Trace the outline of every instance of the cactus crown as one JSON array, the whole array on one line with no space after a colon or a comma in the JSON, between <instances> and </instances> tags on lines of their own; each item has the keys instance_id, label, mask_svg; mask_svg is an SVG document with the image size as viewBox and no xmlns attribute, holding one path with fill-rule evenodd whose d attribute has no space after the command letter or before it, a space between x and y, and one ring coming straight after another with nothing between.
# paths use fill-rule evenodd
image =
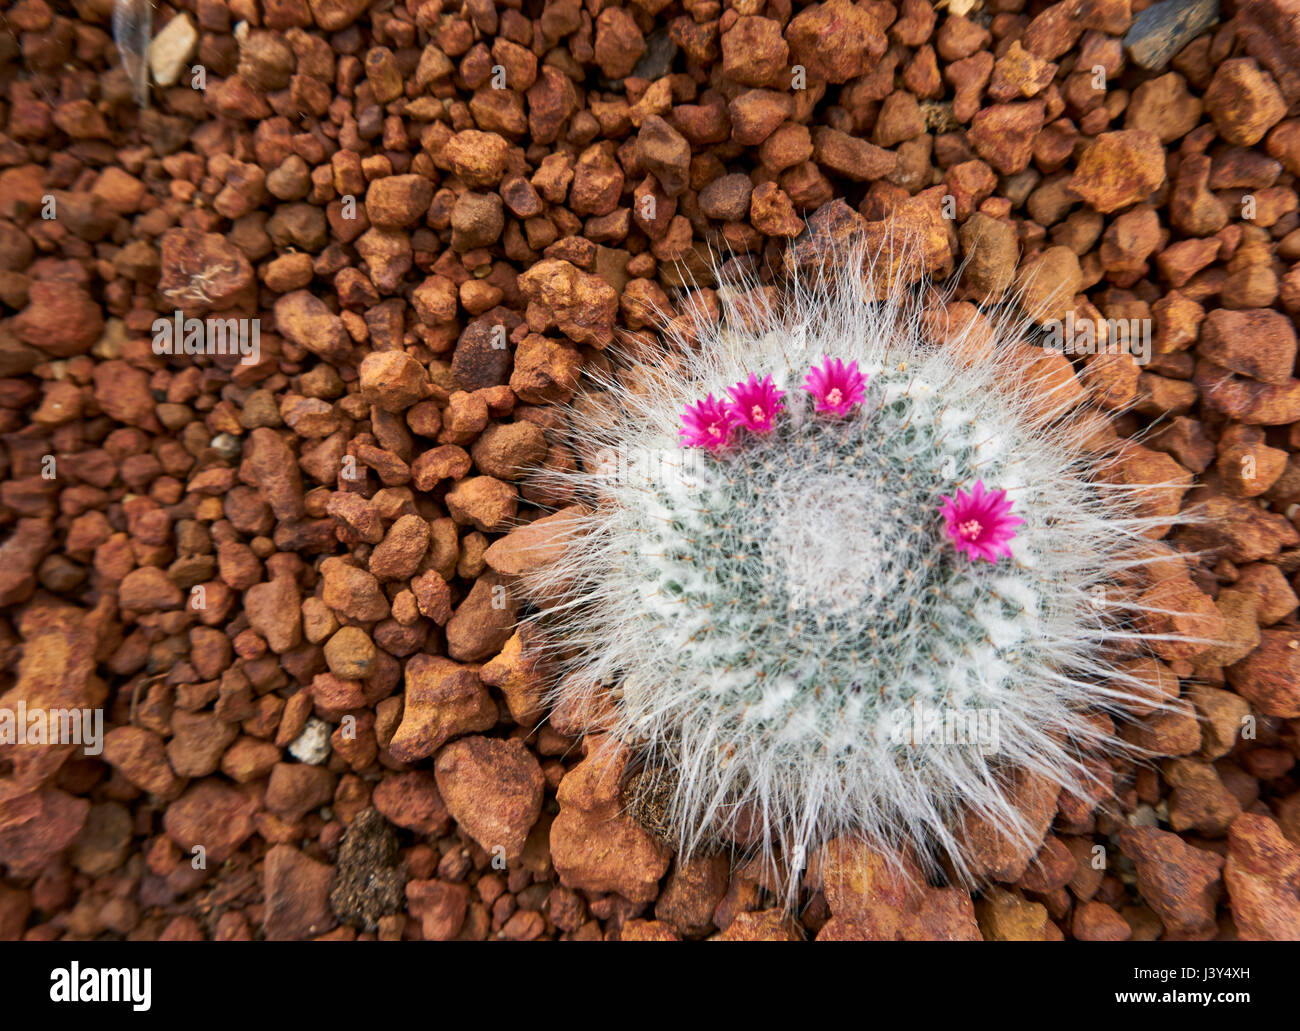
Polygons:
<instances>
[{"instance_id":1,"label":"cactus crown","mask_svg":"<svg viewBox=\"0 0 1300 1031\"><path fill-rule=\"evenodd\" d=\"M933 295L894 287L883 302L864 301L860 274L839 270L796 283L784 315L761 303L753 283L723 284L724 319L705 326L695 346L680 340L670 361L605 374L569 414L582 469L559 477L591 506L555 560L533 575L530 587L549 595L537 618L564 665L556 698L589 711L608 710L605 727L638 750L648 772L671 779L669 821L684 851L727 840L783 861L791 891L810 849L833 835L850 833L890 851L908 847L924 859L944 856L963 875L962 815L978 812L1017 836L1025 830L1006 776L1018 768L1078 790L1089 780L1085 752L1115 746L1088 710L1118 710L1140 686L1119 668L1114 642L1138 637L1117 581L1146 556L1152 520L1141 515L1130 489L1094 477L1107 452L1096 416L1075 411L1013 351L1025 325L995 315L990 347L972 322L935 336ZM786 392L769 430L739 433L717 451L684 448L678 440L684 407L757 375ZM1000 561L971 561L944 531L943 500L978 481L1006 491L1023 523ZM823 356L855 363L868 376L862 399L845 413L817 411L802 378ZM835 268L862 269L861 255L849 254Z\"/></svg>"}]
</instances>

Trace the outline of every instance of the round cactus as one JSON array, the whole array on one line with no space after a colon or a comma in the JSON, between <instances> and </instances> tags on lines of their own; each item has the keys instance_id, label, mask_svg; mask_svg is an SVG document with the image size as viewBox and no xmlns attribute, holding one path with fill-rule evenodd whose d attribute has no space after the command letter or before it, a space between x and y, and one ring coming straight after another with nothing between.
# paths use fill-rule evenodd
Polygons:
<instances>
[{"instance_id":1,"label":"round cactus","mask_svg":"<svg viewBox=\"0 0 1300 1031\"><path fill-rule=\"evenodd\" d=\"M560 666L556 699L631 746L666 802L665 823L684 852L730 842L778 859L792 889L813 846L842 833L968 874L961 823L973 813L1021 837L1026 831L1011 782L1022 771L1083 792L1091 782L1087 754L1119 747L1095 713L1150 699L1123 665L1143 645L1126 584L1169 519L1144 512L1141 495L1104 475L1116 444L1099 415L1079 406L1075 380L1044 372L1021 341L1026 324L1006 315L951 321L933 291L893 288L883 302L864 300L862 273L839 271L797 282L784 304L767 304L771 291L733 280L719 289L723 318L710 321L702 305L673 324L694 326L693 339L672 341L663 358L606 370L568 412L580 469L551 475L554 487L584 504L553 557L526 583L539 599L538 623ZM862 269L860 256L848 255L835 268Z\"/></svg>"}]
</instances>

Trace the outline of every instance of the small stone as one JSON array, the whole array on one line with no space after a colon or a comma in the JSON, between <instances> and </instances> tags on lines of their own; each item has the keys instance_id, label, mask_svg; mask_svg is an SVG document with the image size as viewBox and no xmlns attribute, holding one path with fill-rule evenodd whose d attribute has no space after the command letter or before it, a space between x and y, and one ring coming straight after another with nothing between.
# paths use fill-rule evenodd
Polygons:
<instances>
[{"instance_id":1,"label":"small stone","mask_svg":"<svg viewBox=\"0 0 1300 1031\"><path fill-rule=\"evenodd\" d=\"M157 86L165 88L173 86L179 81L183 69L198 50L199 35L187 13L181 12L174 16L148 45L148 58L153 81Z\"/></svg>"},{"instance_id":2,"label":"small stone","mask_svg":"<svg viewBox=\"0 0 1300 1031\"><path fill-rule=\"evenodd\" d=\"M438 835L445 833L450 821L450 816L439 794L434 777L430 772L419 770L387 777L374 789L373 802L378 811L396 825L424 835Z\"/></svg>"},{"instance_id":3,"label":"small stone","mask_svg":"<svg viewBox=\"0 0 1300 1031\"><path fill-rule=\"evenodd\" d=\"M1244 42L1248 52L1271 72L1282 92L1288 106L1294 107L1300 100L1300 61L1296 60L1300 52L1300 13L1292 0L1258 0L1239 7L1236 20L1238 38Z\"/></svg>"},{"instance_id":4,"label":"small stone","mask_svg":"<svg viewBox=\"0 0 1300 1031\"><path fill-rule=\"evenodd\" d=\"M781 24L773 19L742 14L721 36L722 60L722 72L728 79L748 86L757 87L776 84L787 63L789 48L782 35Z\"/></svg>"},{"instance_id":5,"label":"small stone","mask_svg":"<svg viewBox=\"0 0 1300 1031\"><path fill-rule=\"evenodd\" d=\"M264 900L263 932L267 941L299 941L329 931L337 923L328 901L335 869L304 854L290 845L275 845L268 851L264 860L263 894Z\"/></svg>"},{"instance_id":6,"label":"small stone","mask_svg":"<svg viewBox=\"0 0 1300 1031\"><path fill-rule=\"evenodd\" d=\"M803 66L811 78L839 84L865 75L884 54L887 47L887 40L878 23L869 11L847 0L827 0L802 9L790 22L785 33L790 49L790 63Z\"/></svg>"},{"instance_id":7,"label":"small stone","mask_svg":"<svg viewBox=\"0 0 1300 1031\"><path fill-rule=\"evenodd\" d=\"M1018 894L995 887L987 891L975 908L983 938L989 941L1060 941L1063 937L1062 932L1050 921L1046 906L1026 900Z\"/></svg>"},{"instance_id":8,"label":"small stone","mask_svg":"<svg viewBox=\"0 0 1300 1031\"><path fill-rule=\"evenodd\" d=\"M1168 799L1169 823L1173 830L1180 832L1192 829L1212 837L1222 836L1242 811L1240 803L1224 786L1214 766L1191 759L1171 759L1164 763L1162 769L1164 779L1173 789Z\"/></svg>"},{"instance_id":9,"label":"small stone","mask_svg":"<svg viewBox=\"0 0 1300 1031\"><path fill-rule=\"evenodd\" d=\"M463 524L472 524L481 531L490 532L503 530L516 515L518 502L516 491L509 483L491 476L475 476L460 480L445 498L448 511L457 522Z\"/></svg>"},{"instance_id":10,"label":"small stone","mask_svg":"<svg viewBox=\"0 0 1300 1031\"><path fill-rule=\"evenodd\" d=\"M303 349L328 361L341 362L351 350L351 341L341 319L313 294L304 289L278 297L273 307L276 329L286 338Z\"/></svg>"},{"instance_id":11,"label":"small stone","mask_svg":"<svg viewBox=\"0 0 1300 1031\"><path fill-rule=\"evenodd\" d=\"M330 740L331 733L329 724L315 716L309 716L301 731L287 747L289 754L300 762L311 765L319 765L327 761L332 751Z\"/></svg>"},{"instance_id":12,"label":"small stone","mask_svg":"<svg viewBox=\"0 0 1300 1031\"><path fill-rule=\"evenodd\" d=\"M467 737L447 745L438 752L434 769L439 791L449 811L463 830L490 854L501 854L508 863L519 859L530 830L540 814L545 780L536 758L520 740Z\"/></svg>"},{"instance_id":13,"label":"small stone","mask_svg":"<svg viewBox=\"0 0 1300 1031\"><path fill-rule=\"evenodd\" d=\"M324 645L325 660L331 672L342 679L364 680L374 672L377 652L374 643L366 633L358 627L341 627Z\"/></svg>"},{"instance_id":14,"label":"small stone","mask_svg":"<svg viewBox=\"0 0 1300 1031\"><path fill-rule=\"evenodd\" d=\"M1025 261L1017 277L1017 287L1023 298L1021 302L1024 309L1035 322L1063 321L1068 311L1074 309L1074 297L1082 288L1083 276L1077 255L1067 246L1054 246Z\"/></svg>"},{"instance_id":15,"label":"small stone","mask_svg":"<svg viewBox=\"0 0 1300 1031\"><path fill-rule=\"evenodd\" d=\"M752 226L765 236L791 238L799 235L804 230L804 222L798 215L788 195L773 182L765 182L754 190L751 199L750 218Z\"/></svg>"},{"instance_id":16,"label":"small stone","mask_svg":"<svg viewBox=\"0 0 1300 1031\"><path fill-rule=\"evenodd\" d=\"M876 146L865 140L826 126L818 126L812 130L813 159L816 163L846 178L856 181L869 181L883 178L893 173L898 163L898 154Z\"/></svg>"},{"instance_id":17,"label":"small stone","mask_svg":"<svg viewBox=\"0 0 1300 1031\"><path fill-rule=\"evenodd\" d=\"M707 217L726 222L739 221L748 215L750 208L750 198L754 188L749 176L742 173L736 173L719 177L708 184L698 195L699 208Z\"/></svg>"},{"instance_id":18,"label":"small stone","mask_svg":"<svg viewBox=\"0 0 1300 1031\"><path fill-rule=\"evenodd\" d=\"M397 519L389 529L383 540L372 552L369 563L369 571L381 582L407 580L416 572L428 549L430 538L429 524L420 516L413 514L406 514Z\"/></svg>"},{"instance_id":19,"label":"small stone","mask_svg":"<svg viewBox=\"0 0 1300 1031\"><path fill-rule=\"evenodd\" d=\"M1204 940L1213 936L1215 931L1215 887L1219 882L1224 860L1222 856L1190 846L1174 834L1146 826L1122 830L1119 836L1121 849L1135 862L1138 889L1144 899L1165 925L1168 939L1177 940Z\"/></svg>"},{"instance_id":20,"label":"small stone","mask_svg":"<svg viewBox=\"0 0 1300 1031\"><path fill-rule=\"evenodd\" d=\"M405 672L405 704L402 721L388 746L389 752L401 762L412 762L433 754L447 741L459 735L491 729L497 723L497 707L473 667L463 666L444 658L418 653L407 662Z\"/></svg>"},{"instance_id":21,"label":"small stone","mask_svg":"<svg viewBox=\"0 0 1300 1031\"><path fill-rule=\"evenodd\" d=\"M1213 79L1205 94L1205 106L1220 136L1230 144L1246 147L1252 146L1262 140L1270 128L1284 118L1288 107L1271 76L1251 58L1236 58L1225 61L1218 66Z\"/></svg>"},{"instance_id":22,"label":"small stone","mask_svg":"<svg viewBox=\"0 0 1300 1031\"><path fill-rule=\"evenodd\" d=\"M1123 41L1128 56L1138 66L1149 71L1160 71L1183 49L1219 18L1219 0L1164 0L1148 7L1135 17Z\"/></svg>"},{"instance_id":23,"label":"small stone","mask_svg":"<svg viewBox=\"0 0 1300 1031\"><path fill-rule=\"evenodd\" d=\"M278 763L272 770L266 787L265 804L269 811L290 823L301 821L307 814L325 805L333 798L335 777L326 767L299 763Z\"/></svg>"},{"instance_id":24,"label":"small stone","mask_svg":"<svg viewBox=\"0 0 1300 1031\"><path fill-rule=\"evenodd\" d=\"M1069 188L1099 212L1108 213L1144 200L1165 182L1165 155L1158 136L1142 130L1121 130L1101 134L1084 152L1069 183Z\"/></svg>"},{"instance_id":25,"label":"small stone","mask_svg":"<svg viewBox=\"0 0 1300 1031\"><path fill-rule=\"evenodd\" d=\"M19 340L59 359L85 354L100 337L104 326L103 312L87 292L76 284L60 280L37 280L29 286L26 305L13 321L14 334Z\"/></svg>"},{"instance_id":26,"label":"small stone","mask_svg":"<svg viewBox=\"0 0 1300 1031\"><path fill-rule=\"evenodd\" d=\"M375 622L389 615L389 606L376 577L369 572L349 564L340 558L332 557L323 561L319 567L324 584L321 596L327 606L345 617L365 623Z\"/></svg>"},{"instance_id":27,"label":"small stone","mask_svg":"<svg viewBox=\"0 0 1300 1031\"><path fill-rule=\"evenodd\" d=\"M1300 632L1285 630L1267 629L1260 632L1260 646L1244 659L1226 670L1227 681L1258 710L1265 715L1289 719L1300 717Z\"/></svg>"},{"instance_id":28,"label":"small stone","mask_svg":"<svg viewBox=\"0 0 1300 1031\"><path fill-rule=\"evenodd\" d=\"M1217 308L1207 316L1201 330L1201 339L1198 350L1205 358L1236 373L1270 384L1285 385L1292 381L1297 353L1297 334L1291 320L1281 313L1270 309L1257 309L1238 311Z\"/></svg>"},{"instance_id":29,"label":"small stone","mask_svg":"<svg viewBox=\"0 0 1300 1031\"><path fill-rule=\"evenodd\" d=\"M550 849L554 866L562 882L569 887L590 892L615 892L634 902L649 902L659 894L659 881L669 867L670 852L623 810L620 783L627 756L624 751L604 740L591 748L587 757L565 775L556 793L561 809L550 828Z\"/></svg>"},{"instance_id":30,"label":"small stone","mask_svg":"<svg viewBox=\"0 0 1300 1031\"><path fill-rule=\"evenodd\" d=\"M301 598L293 577L279 576L268 582L255 584L245 592L244 602L250 626L263 636L272 651L280 655L292 651L302 643Z\"/></svg>"},{"instance_id":31,"label":"small stone","mask_svg":"<svg viewBox=\"0 0 1300 1031\"><path fill-rule=\"evenodd\" d=\"M406 885L407 907L412 917L420 922L421 937L427 941L437 941L450 940L458 934L464 924L469 901L469 886L462 884L455 884L434 880L410 880Z\"/></svg>"},{"instance_id":32,"label":"small stone","mask_svg":"<svg viewBox=\"0 0 1300 1031\"><path fill-rule=\"evenodd\" d=\"M430 391L427 372L418 360L403 351L378 351L366 355L359 368L362 398L387 412L399 413L427 397Z\"/></svg>"},{"instance_id":33,"label":"small stone","mask_svg":"<svg viewBox=\"0 0 1300 1031\"><path fill-rule=\"evenodd\" d=\"M1246 813L1237 818L1229 833L1229 851L1223 874L1236 927L1242 940L1262 940L1293 941L1300 937L1300 847L1285 837L1274 820L1265 815Z\"/></svg>"},{"instance_id":34,"label":"small stone","mask_svg":"<svg viewBox=\"0 0 1300 1031\"><path fill-rule=\"evenodd\" d=\"M1127 941L1132 935L1132 930L1126 920L1110 906L1096 901L1088 901L1079 904L1075 910L1071 927L1075 939L1086 941Z\"/></svg>"},{"instance_id":35,"label":"small stone","mask_svg":"<svg viewBox=\"0 0 1300 1031\"><path fill-rule=\"evenodd\" d=\"M630 14L622 7L605 7L596 19L595 26L594 57L602 72L608 79L620 79L630 74L646 49L645 38Z\"/></svg>"},{"instance_id":36,"label":"small stone","mask_svg":"<svg viewBox=\"0 0 1300 1031\"><path fill-rule=\"evenodd\" d=\"M968 137L978 153L996 170L1005 175L1012 175L1026 170L1032 157L1033 142L1044 123L1045 109L1041 100L992 105L979 111L974 117Z\"/></svg>"},{"instance_id":37,"label":"small stone","mask_svg":"<svg viewBox=\"0 0 1300 1031\"><path fill-rule=\"evenodd\" d=\"M199 782L166 808L163 818L163 826L167 834L181 849L186 856L195 855L194 846L202 846L207 862L215 867L231 857L255 830L253 819L258 804L242 792L210 778Z\"/></svg>"},{"instance_id":38,"label":"small stone","mask_svg":"<svg viewBox=\"0 0 1300 1031\"><path fill-rule=\"evenodd\" d=\"M522 479L547 456L547 445L544 432L535 423L519 421L510 423L494 423L489 425L470 448L474 463L482 473L507 481Z\"/></svg>"},{"instance_id":39,"label":"small stone","mask_svg":"<svg viewBox=\"0 0 1300 1031\"><path fill-rule=\"evenodd\" d=\"M548 258L536 264L519 276L518 285L528 302L527 317L529 328L539 334L554 325L574 342L604 348L613 338L613 325L618 309L618 295L601 277L584 272L568 261Z\"/></svg>"},{"instance_id":40,"label":"small stone","mask_svg":"<svg viewBox=\"0 0 1300 1031\"><path fill-rule=\"evenodd\" d=\"M555 340L531 332L517 347L509 386L520 400L533 404L563 403L574 395L582 369L583 361L580 351L566 341Z\"/></svg>"},{"instance_id":41,"label":"small stone","mask_svg":"<svg viewBox=\"0 0 1300 1031\"><path fill-rule=\"evenodd\" d=\"M121 609L142 613L149 613L177 609L181 607L183 596L179 588L171 581L163 570L151 565L134 569L124 577L119 585L118 600Z\"/></svg>"},{"instance_id":42,"label":"small stone","mask_svg":"<svg viewBox=\"0 0 1300 1031\"><path fill-rule=\"evenodd\" d=\"M510 590L495 574L487 573L478 578L466 599L458 606L446 625L447 650L450 655L460 661L472 662L484 660L496 655L504 645L514 628L519 606L517 592Z\"/></svg>"},{"instance_id":43,"label":"small stone","mask_svg":"<svg viewBox=\"0 0 1300 1031\"><path fill-rule=\"evenodd\" d=\"M682 135L660 116L652 114L643 121L638 132L636 145L638 161L641 167L655 176L667 197L674 198L679 196L687 187L691 154L690 145Z\"/></svg>"}]
</instances>

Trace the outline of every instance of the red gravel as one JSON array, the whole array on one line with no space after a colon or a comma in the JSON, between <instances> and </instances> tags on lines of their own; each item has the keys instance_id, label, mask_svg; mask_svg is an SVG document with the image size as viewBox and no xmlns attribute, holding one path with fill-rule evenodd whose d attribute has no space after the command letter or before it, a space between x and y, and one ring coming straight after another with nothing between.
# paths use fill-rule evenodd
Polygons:
<instances>
[{"instance_id":1,"label":"red gravel","mask_svg":"<svg viewBox=\"0 0 1300 1031\"><path fill-rule=\"evenodd\" d=\"M138 109L111 37L109 1L18 0L0 21L0 708L103 710L102 754L69 745L0 744L0 938L896 938L1300 938L1300 382L1295 369L1300 308L1300 2L1224 3L1222 21L1173 38L1143 0L985 0L938 11L922 0L725 0L404 0L173 0L154 11L154 30L185 17L175 81ZM920 243L905 274L943 276L967 262L947 318L965 320L1018 284L1036 316L1151 320L1153 357L1064 356L1021 345L1033 374L1109 408L1126 444L1108 476L1141 486L1157 519L1200 504L1209 519L1170 536L1195 558L1159 563L1136 589L1161 610L1143 629L1221 638L1219 646L1174 644L1133 660L1157 698L1178 701L1122 731L1167 759L1097 768L1114 798L1058 795L1027 779L1019 792L1042 839L1037 854L1011 846L995 827L968 827L972 854L992 885L980 895L925 884L838 840L813 862L803 909L785 912L758 868L716 857L680 860L627 811L628 753L582 728L599 715L543 710L547 671L530 658L512 583L561 527L567 502L530 482L524 469L575 463L558 409L612 344L651 354L681 284L700 283L699 311L717 311L705 260L709 247L758 257L764 276L817 259L820 239L861 232L876 242L907 231ZM155 324L190 319L260 319L253 353L158 353Z\"/></svg>"}]
</instances>

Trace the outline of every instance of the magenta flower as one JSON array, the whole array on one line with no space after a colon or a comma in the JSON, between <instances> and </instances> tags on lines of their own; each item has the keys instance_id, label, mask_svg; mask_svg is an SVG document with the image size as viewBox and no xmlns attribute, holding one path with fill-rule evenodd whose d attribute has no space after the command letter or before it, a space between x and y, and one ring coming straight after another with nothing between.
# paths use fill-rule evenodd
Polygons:
<instances>
[{"instance_id":1,"label":"magenta flower","mask_svg":"<svg viewBox=\"0 0 1300 1031\"><path fill-rule=\"evenodd\" d=\"M732 399L728 406L731 413L745 428L760 434L770 431L773 427L775 416L785 408L780 402L785 393L776 388L770 375L759 381L756 375L751 373L748 380L727 389Z\"/></svg>"},{"instance_id":2,"label":"magenta flower","mask_svg":"<svg viewBox=\"0 0 1300 1031\"><path fill-rule=\"evenodd\" d=\"M1005 490L987 491L981 481L977 481L972 492L957 490L955 498L943 497L942 513L946 521L946 531L957 550L964 553L973 561L981 558L993 563L1004 555L1010 558L1011 552L1008 542L1015 536L1014 528L1025 521L1009 514L1014 502L1007 500Z\"/></svg>"},{"instance_id":3,"label":"magenta flower","mask_svg":"<svg viewBox=\"0 0 1300 1031\"><path fill-rule=\"evenodd\" d=\"M679 432L686 447L702 447L712 452L717 451L726 445L732 432L734 418L725 401L717 399L710 393L705 400L687 406L682 417L683 427Z\"/></svg>"},{"instance_id":4,"label":"magenta flower","mask_svg":"<svg viewBox=\"0 0 1300 1031\"><path fill-rule=\"evenodd\" d=\"M852 406L864 400L867 377L859 371L856 361L851 361L846 365L842 360L825 357L822 366L812 368L803 386L816 400L816 411L821 412L825 411L832 412L839 416L847 415Z\"/></svg>"}]
</instances>

